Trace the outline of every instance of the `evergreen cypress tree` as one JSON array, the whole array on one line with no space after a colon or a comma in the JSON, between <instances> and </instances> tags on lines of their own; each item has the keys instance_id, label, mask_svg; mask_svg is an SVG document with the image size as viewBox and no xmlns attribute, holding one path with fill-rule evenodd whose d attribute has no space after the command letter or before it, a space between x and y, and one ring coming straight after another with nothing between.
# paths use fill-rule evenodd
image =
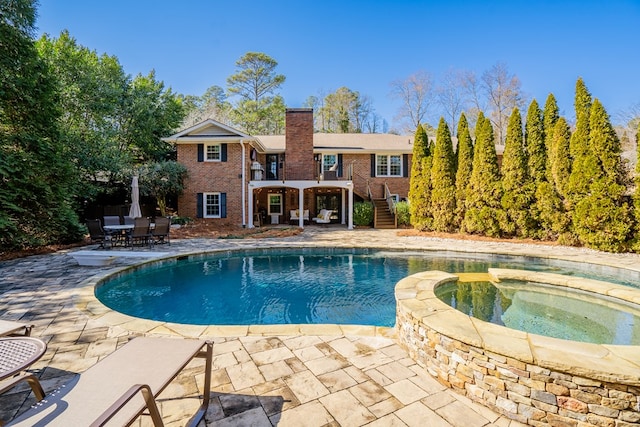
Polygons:
<instances>
[{"instance_id":1,"label":"evergreen cypress tree","mask_svg":"<svg viewBox=\"0 0 640 427\"><path fill-rule=\"evenodd\" d=\"M412 166L411 171L410 186L408 195L411 219L411 223L416 229L421 230L429 229L431 222L430 206L431 202L430 176L431 160L431 154L428 136L423 126L418 124L414 139L414 145L412 155Z\"/></svg>"},{"instance_id":2,"label":"evergreen cypress tree","mask_svg":"<svg viewBox=\"0 0 640 427\"><path fill-rule=\"evenodd\" d=\"M525 144L528 161L528 170L530 178L537 184L546 178L546 152L544 130L542 119L542 113L535 98L530 104L527 114L527 119L525 127Z\"/></svg>"},{"instance_id":3,"label":"evergreen cypress tree","mask_svg":"<svg viewBox=\"0 0 640 427\"><path fill-rule=\"evenodd\" d=\"M555 125L560 117L559 110L554 94L550 93L546 100L543 112L543 128L545 140L546 154L547 152L546 160L547 182L554 182L550 176L551 172L550 156L553 134Z\"/></svg>"},{"instance_id":4,"label":"evergreen cypress tree","mask_svg":"<svg viewBox=\"0 0 640 427\"><path fill-rule=\"evenodd\" d=\"M503 192L501 204L505 212L505 220L501 225L501 230L509 236L529 237L535 232L535 223L530 210L533 199L535 185L530 179L527 172L527 156L525 152L522 128L522 121L520 112L518 108L514 108L510 117L505 142L505 147L502 162L502 184Z\"/></svg>"},{"instance_id":5,"label":"evergreen cypress tree","mask_svg":"<svg viewBox=\"0 0 640 427\"><path fill-rule=\"evenodd\" d=\"M460 227L464 217L465 209L466 188L469 182L471 176L473 164L473 152L474 148L466 116L462 113L458 122L457 137L457 166L455 182L456 186L456 226Z\"/></svg>"},{"instance_id":6,"label":"evergreen cypress tree","mask_svg":"<svg viewBox=\"0 0 640 427\"><path fill-rule=\"evenodd\" d=\"M538 238L547 239L556 239L563 244L575 244L575 239L569 232L571 222L569 214L566 210L566 202L563 195L567 188L570 170L569 142L571 135L570 128L564 118L559 118L547 139L549 143L548 162L549 166L548 179L537 186L536 194L539 228Z\"/></svg>"},{"instance_id":7,"label":"evergreen cypress tree","mask_svg":"<svg viewBox=\"0 0 640 427\"><path fill-rule=\"evenodd\" d=\"M432 189L431 200L431 210L433 217L433 229L436 231L449 232L455 229L455 181L454 158L453 146L450 131L444 118L441 118L438 127L435 146L433 153L431 172L431 185Z\"/></svg>"},{"instance_id":8,"label":"evergreen cypress tree","mask_svg":"<svg viewBox=\"0 0 640 427\"><path fill-rule=\"evenodd\" d=\"M504 214L500 206L501 196L500 174L498 164L493 131L491 122L480 112L476 126L476 140L474 148L473 169L467 189L465 206L466 210L462 226L462 231L472 233L484 234L493 237L498 237L500 233L500 219Z\"/></svg>"},{"instance_id":9,"label":"evergreen cypress tree","mask_svg":"<svg viewBox=\"0 0 640 427\"><path fill-rule=\"evenodd\" d=\"M573 160L570 174L567 197L572 206L588 193L589 184L588 173L592 166L590 163L593 159L589 156L589 120L592 101L591 95L588 91L582 79L578 78L576 85L575 103L576 121L576 128L570 139L570 153Z\"/></svg>"},{"instance_id":10,"label":"evergreen cypress tree","mask_svg":"<svg viewBox=\"0 0 640 427\"><path fill-rule=\"evenodd\" d=\"M551 140L549 153L551 178L550 180L554 185L557 192L566 200L567 195L571 166L570 150L569 148L571 136L571 130L566 120L562 117L556 122L551 135Z\"/></svg>"},{"instance_id":11,"label":"evergreen cypress tree","mask_svg":"<svg viewBox=\"0 0 640 427\"><path fill-rule=\"evenodd\" d=\"M629 207L624 198L626 189L624 184L625 178L624 170L620 155L621 151L620 142L607 114L601 103L596 99L592 104L589 125L589 145L591 149L586 163L591 167L583 173L588 179L588 193L577 202L573 216L573 226L579 238L585 245L597 249L616 252L622 251L627 248L631 226L631 220Z\"/></svg>"}]
</instances>

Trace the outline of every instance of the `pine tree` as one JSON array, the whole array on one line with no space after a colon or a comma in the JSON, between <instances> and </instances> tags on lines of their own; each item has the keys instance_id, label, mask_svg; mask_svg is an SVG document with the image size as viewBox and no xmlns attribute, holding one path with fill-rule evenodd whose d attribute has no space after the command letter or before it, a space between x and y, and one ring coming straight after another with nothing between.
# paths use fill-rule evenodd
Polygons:
<instances>
[{"instance_id":1,"label":"pine tree","mask_svg":"<svg viewBox=\"0 0 640 427\"><path fill-rule=\"evenodd\" d=\"M501 169L503 194L500 202L506 214L500 229L509 236L528 237L535 232L535 223L530 210L533 199L535 185L528 176L527 163L522 130L522 121L520 112L518 108L514 108L509 120Z\"/></svg>"},{"instance_id":2,"label":"pine tree","mask_svg":"<svg viewBox=\"0 0 640 427\"><path fill-rule=\"evenodd\" d=\"M458 122L457 137L457 166L455 182L456 186L456 226L460 227L464 217L465 209L466 188L469 182L471 176L473 164L473 142L471 137L467 120L465 114L462 113Z\"/></svg>"},{"instance_id":3,"label":"pine tree","mask_svg":"<svg viewBox=\"0 0 640 427\"><path fill-rule=\"evenodd\" d=\"M431 224L431 215L430 211L431 199L430 179L431 159L431 153L427 133L422 125L418 125L414 139L414 145L412 155L412 163L410 185L408 196L410 208L411 222L415 229L424 230L429 229Z\"/></svg>"},{"instance_id":4,"label":"pine tree","mask_svg":"<svg viewBox=\"0 0 640 427\"><path fill-rule=\"evenodd\" d=\"M589 171L593 165L591 165L592 159L589 154L589 128L590 112L592 101L591 95L588 91L582 79L578 78L576 85L575 103L576 121L576 128L570 139L570 154L573 159L569 181L567 197L572 206L588 193L589 183L588 179Z\"/></svg>"},{"instance_id":5,"label":"pine tree","mask_svg":"<svg viewBox=\"0 0 640 427\"><path fill-rule=\"evenodd\" d=\"M440 118L433 155L431 173L431 185L432 189L431 200L431 210L433 217L433 229L436 231L449 232L455 230L455 178L453 145L449 128L444 118Z\"/></svg>"},{"instance_id":6,"label":"pine tree","mask_svg":"<svg viewBox=\"0 0 640 427\"><path fill-rule=\"evenodd\" d=\"M472 233L484 234L489 236L496 237L500 235L500 219L504 214L500 206L501 194L500 175L495 147L495 141L491 122L480 113L477 121L472 174L467 189L465 206L466 210L462 227L462 231Z\"/></svg>"},{"instance_id":7,"label":"pine tree","mask_svg":"<svg viewBox=\"0 0 640 427\"><path fill-rule=\"evenodd\" d=\"M597 249L618 252L625 250L627 246L631 229L631 220L629 208L624 198L626 189L624 184L625 175L621 157L621 151L620 142L607 114L601 103L596 99L592 104L589 125L589 142L590 152L587 156L590 169L585 171L585 175L588 179L588 193L576 203L573 219L573 226L579 238L585 245Z\"/></svg>"}]
</instances>

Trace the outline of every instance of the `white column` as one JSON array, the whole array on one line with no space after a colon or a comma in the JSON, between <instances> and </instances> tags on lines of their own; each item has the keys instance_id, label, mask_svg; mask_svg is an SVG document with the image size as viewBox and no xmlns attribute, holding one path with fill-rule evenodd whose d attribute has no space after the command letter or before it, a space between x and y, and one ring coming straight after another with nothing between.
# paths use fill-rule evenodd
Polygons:
<instances>
[{"instance_id":1,"label":"white column","mask_svg":"<svg viewBox=\"0 0 640 427\"><path fill-rule=\"evenodd\" d=\"M249 221L246 221L246 213L245 209L246 203L246 195L245 197L247 185L246 174L246 153L244 141L240 139L241 150L242 156L241 154L242 162L242 187L241 196L242 226L244 227L247 222L253 224L253 219L251 215L249 217Z\"/></svg>"},{"instance_id":2,"label":"white column","mask_svg":"<svg viewBox=\"0 0 640 427\"><path fill-rule=\"evenodd\" d=\"M345 225L345 217L346 215L345 210L347 209L346 202L346 197L345 190L343 187L341 190L341 207L342 205L341 214L341 224Z\"/></svg>"},{"instance_id":3,"label":"white column","mask_svg":"<svg viewBox=\"0 0 640 427\"><path fill-rule=\"evenodd\" d=\"M351 230L353 229L353 184L351 184L348 189L349 208L348 223L348 229Z\"/></svg>"},{"instance_id":4,"label":"white column","mask_svg":"<svg viewBox=\"0 0 640 427\"><path fill-rule=\"evenodd\" d=\"M254 191L252 185L249 185L248 198L248 213L249 219L247 227L250 228L254 228L254 214L253 210L254 204L253 195Z\"/></svg>"},{"instance_id":5,"label":"white column","mask_svg":"<svg viewBox=\"0 0 640 427\"><path fill-rule=\"evenodd\" d=\"M299 223L299 227L304 228L304 211L303 206L304 208L304 188L299 188L299 206L298 211Z\"/></svg>"}]
</instances>

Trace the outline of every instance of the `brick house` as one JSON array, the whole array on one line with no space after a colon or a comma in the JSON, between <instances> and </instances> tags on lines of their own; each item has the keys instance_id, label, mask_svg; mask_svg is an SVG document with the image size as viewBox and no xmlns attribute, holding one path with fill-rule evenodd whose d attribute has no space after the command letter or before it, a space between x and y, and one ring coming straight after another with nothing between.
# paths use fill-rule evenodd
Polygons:
<instances>
[{"instance_id":1,"label":"brick house","mask_svg":"<svg viewBox=\"0 0 640 427\"><path fill-rule=\"evenodd\" d=\"M184 191L178 200L178 211L181 216L202 218L250 227L262 224L293 223L302 227L308 223L302 215L290 220L293 213L308 211L311 219L323 209L331 210L331 222L346 225L349 229L353 228L353 206L356 201L371 200L376 203L376 220L374 225L380 228L395 226L392 210L393 203L408 196L413 137L387 134L330 134L313 132L313 109L286 109L285 135L252 136L210 119L182 131L163 140L177 144L177 161L188 167L188 175Z\"/></svg>"}]
</instances>

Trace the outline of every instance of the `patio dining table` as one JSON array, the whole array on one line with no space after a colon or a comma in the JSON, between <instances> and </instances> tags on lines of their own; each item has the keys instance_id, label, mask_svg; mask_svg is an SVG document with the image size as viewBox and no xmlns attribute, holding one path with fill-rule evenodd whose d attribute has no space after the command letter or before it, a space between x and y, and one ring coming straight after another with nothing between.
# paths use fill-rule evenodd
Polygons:
<instances>
[{"instance_id":1,"label":"patio dining table","mask_svg":"<svg viewBox=\"0 0 640 427\"><path fill-rule=\"evenodd\" d=\"M104 231L111 236L111 242L112 246L116 243L121 243L126 247L129 240L128 237L132 231L135 227L134 224L117 224L115 225L107 225L103 226ZM155 223L149 223L149 229L152 230L155 228Z\"/></svg>"},{"instance_id":2,"label":"patio dining table","mask_svg":"<svg viewBox=\"0 0 640 427\"><path fill-rule=\"evenodd\" d=\"M123 243L121 244L126 245L127 240L127 235L131 233L134 228L134 224L118 224L114 225L104 225L103 228L107 234L111 237L111 244L112 246L118 243Z\"/></svg>"}]
</instances>

